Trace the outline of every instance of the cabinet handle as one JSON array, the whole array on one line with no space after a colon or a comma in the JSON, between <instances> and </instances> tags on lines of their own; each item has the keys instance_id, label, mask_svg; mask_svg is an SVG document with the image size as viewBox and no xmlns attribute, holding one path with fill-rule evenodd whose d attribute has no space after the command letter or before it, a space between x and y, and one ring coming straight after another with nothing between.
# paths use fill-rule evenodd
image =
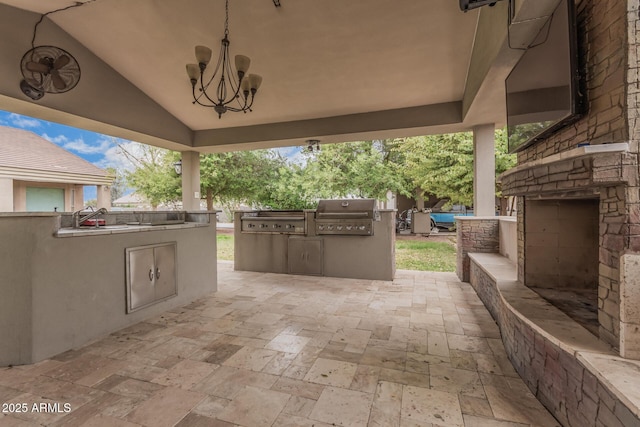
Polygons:
<instances>
[{"instance_id":1,"label":"cabinet handle","mask_svg":"<svg viewBox=\"0 0 640 427\"><path fill-rule=\"evenodd\" d=\"M148 274L150 282L151 281L153 281L154 275L153 269L150 269Z\"/></svg>"},{"instance_id":2,"label":"cabinet handle","mask_svg":"<svg viewBox=\"0 0 640 427\"><path fill-rule=\"evenodd\" d=\"M156 268L155 275L156 279L160 279L160 272L159 268Z\"/></svg>"}]
</instances>

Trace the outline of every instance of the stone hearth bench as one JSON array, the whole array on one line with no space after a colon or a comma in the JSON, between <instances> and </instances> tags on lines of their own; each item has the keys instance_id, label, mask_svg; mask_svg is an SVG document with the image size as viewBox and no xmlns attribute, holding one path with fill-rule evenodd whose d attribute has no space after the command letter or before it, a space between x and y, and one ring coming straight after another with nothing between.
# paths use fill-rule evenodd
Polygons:
<instances>
[{"instance_id":1,"label":"stone hearth bench","mask_svg":"<svg viewBox=\"0 0 640 427\"><path fill-rule=\"evenodd\" d=\"M594 426L621 427L640 426L640 362L622 358L610 347L548 302L517 280L517 266L507 258L495 253L470 253L470 280L471 284L500 327L503 342L508 355L516 370L541 403L564 425L574 427Z\"/></svg>"}]
</instances>

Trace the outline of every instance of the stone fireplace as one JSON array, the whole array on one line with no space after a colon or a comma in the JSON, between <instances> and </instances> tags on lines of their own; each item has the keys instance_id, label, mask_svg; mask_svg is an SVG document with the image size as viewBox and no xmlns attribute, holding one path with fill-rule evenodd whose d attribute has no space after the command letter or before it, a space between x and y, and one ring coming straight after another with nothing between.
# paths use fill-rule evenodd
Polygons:
<instances>
[{"instance_id":1,"label":"stone fireplace","mask_svg":"<svg viewBox=\"0 0 640 427\"><path fill-rule=\"evenodd\" d=\"M518 279L571 317L601 339L618 349L625 357L640 358L640 335L634 327L639 323L634 313L625 312L625 305L630 306L632 299L625 299L624 289L633 289L630 269L622 261L634 259L638 239L631 224L637 204L629 202L638 198L636 154L631 151L634 144L623 142L583 146L521 163L501 177L504 194L518 196ZM640 300L632 296L635 306Z\"/></svg>"},{"instance_id":2,"label":"stone fireplace","mask_svg":"<svg viewBox=\"0 0 640 427\"><path fill-rule=\"evenodd\" d=\"M598 313L599 249L599 199L524 199L524 283L577 322L597 336L599 335Z\"/></svg>"}]
</instances>

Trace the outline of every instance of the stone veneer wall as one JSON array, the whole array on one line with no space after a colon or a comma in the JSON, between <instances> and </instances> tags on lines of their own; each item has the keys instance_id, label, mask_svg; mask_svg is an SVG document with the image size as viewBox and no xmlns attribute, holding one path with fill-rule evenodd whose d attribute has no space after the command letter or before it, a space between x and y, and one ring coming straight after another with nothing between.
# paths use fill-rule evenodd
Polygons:
<instances>
[{"instance_id":1,"label":"stone veneer wall","mask_svg":"<svg viewBox=\"0 0 640 427\"><path fill-rule=\"evenodd\" d=\"M457 246L457 265L456 272L461 281L469 282L470 278L470 261L467 253L499 253L499 217L458 217L456 220Z\"/></svg>"},{"instance_id":2,"label":"stone veneer wall","mask_svg":"<svg viewBox=\"0 0 640 427\"><path fill-rule=\"evenodd\" d=\"M470 266L470 282L473 287L500 327L501 335L506 351L515 369L536 397L564 426L577 427L640 427L640 419L592 373L579 361L574 352L570 352L559 346L519 317L508 305L501 296L495 280L473 261Z\"/></svg>"},{"instance_id":3,"label":"stone veneer wall","mask_svg":"<svg viewBox=\"0 0 640 427\"><path fill-rule=\"evenodd\" d=\"M640 132L640 33L639 0L576 0L579 34L580 56L584 62L588 111L581 119L518 153L518 165L523 166L574 149L585 142L592 145L622 142L628 143L629 151L618 156L608 155L561 163L552 167L524 169L510 177L511 183L503 183L503 194L519 196L518 205L523 208L526 197L555 197L600 195L599 254L599 315L601 339L619 348L622 356L640 360L640 317L620 311L625 307L640 306L640 295L631 303L621 303L620 262L624 254L640 252L640 189L638 163ZM519 209L518 228L519 241L518 278L524 281L524 209Z\"/></svg>"}]
</instances>

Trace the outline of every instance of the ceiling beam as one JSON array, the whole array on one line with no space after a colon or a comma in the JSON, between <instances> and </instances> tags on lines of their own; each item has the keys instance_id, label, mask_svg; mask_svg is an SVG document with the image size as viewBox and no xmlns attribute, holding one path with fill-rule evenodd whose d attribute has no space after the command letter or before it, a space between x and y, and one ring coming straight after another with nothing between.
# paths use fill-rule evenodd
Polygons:
<instances>
[{"instance_id":1,"label":"ceiling beam","mask_svg":"<svg viewBox=\"0 0 640 427\"><path fill-rule=\"evenodd\" d=\"M461 124L461 103L456 101L447 103L339 116L315 119L257 125L196 131L194 141L194 149L200 149L208 147L228 150L237 144L257 144L263 148L288 145L302 145L307 138L319 139L323 142L342 142L358 140L362 134L385 134L389 131L394 131L396 137L405 136L407 129L421 129L440 126Z\"/></svg>"}]
</instances>

